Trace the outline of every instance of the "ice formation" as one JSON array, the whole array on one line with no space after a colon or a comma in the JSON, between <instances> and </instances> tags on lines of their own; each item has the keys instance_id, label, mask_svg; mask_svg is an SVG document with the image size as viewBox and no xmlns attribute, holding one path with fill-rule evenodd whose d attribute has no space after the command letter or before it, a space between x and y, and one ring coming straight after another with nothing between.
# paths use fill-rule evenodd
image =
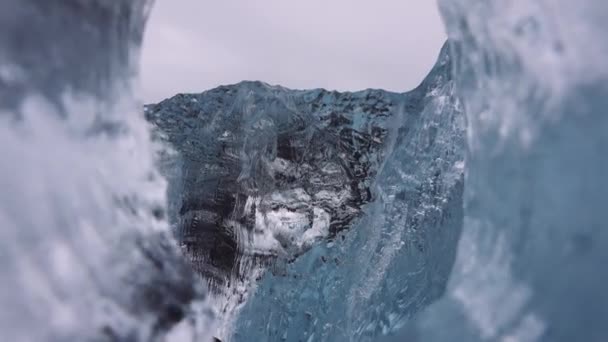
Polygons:
<instances>
[{"instance_id":1,"label":"ice formation","mask_svg":"<svg viewBox=\"0 0 608 342\"><path fill-rule=\"evenodd\" d=\"M608 115L608 20L608 3L602 0L439 0L449 39L432 71L417 90L401 94L372 90L353 93L291 90L258 82L245 82L193 95L180 95L141 111L135 95L138 53L149 1L66 0L62 1L5 0L0 16L0 211L1 341L210 340L213 336L236 341L602 341L607 337L608 297L604 288L608 259L605 200L608 189Z\"/></svg>"},{"instance_id":2,"label":"ice formation","mask_svg":"<svg viewBox=\"0 0 608 342\"><path fill-rule=\"evenodd\" d=\"M271 86L258 82L244 82L197 94L182 94L146 108L146 117L156 125L155 137L171 147L163 153L163 169L169 181L171 216L176 236L199 271L220 288L220 309L225 327L221 337L229 338L236 326L236 338L260 340L279 338L332 340L376 336L389 331L442 293L451 267L462 222L462 180L464 149L464 119L450 75L450 57L446 46L428 78L413 92L398 94L375 90L341 93L322 90L300 91ZM252 298L258 277L264 279ZM272 317L252 314L260 311L273 313ZM242 316L236 316L242 303L246 303Z\"/></svg>"},{"instance_id":3,"label":"ice formation","mask_svg":"<svg viewBox=\"0 0 608 342\"><path fill-rule=\"evenodd\" d=\"M243 256L248 256L261 262L277 258L291 260L308 250L317 240L332 236L347 228L360 212L361 206L371 200L371 184L382 159L382 153L391 120L400 105L398 95L379 91L341 94L322 90L293 91L256 82L244 82L236 85L222 87L197 95L179 95L146 108L146 116L159 128L156 135L174 150L164 154L163 165L170 183L172 216L179 241L193 258L198 259L197 268L211 279L222 284L229 282L231 273L250 272L238 269Z\"/></svg>"},{"instance_id":4,"label":"ice formation","mask_svg":"<svg viewBox=\"0 0 608 342\"><path fill-rule=\"evenodd\" d=\"M96 1L72 0L59 1L5 0L0 11L0 154L0 276L2 283L0 294L0 341L147 341L163 337L186 316L198 317L199 326L207 320L205 312L193 314L204 307L205 290L197 274L191 270L168 232L165 211L165 182L155 169L147 124L132 91L139 46L149 2L137 0ZM180 329L203 335L208 328L201 330L194 324L181 324Z\"/></svg>"},{"instance_id":5,"label":"ice formation","mask_svg":"<svg viewBox=\"0 0 608 342\"><path fill-rule=\"evenodd\" d=\"M604 341L608 335L608 295L606 291L608 253L606 197L608 190L606 149L608 145L608 39L608 3L604 1L509 1L441 0L440 4L456 58L454 75L467 117L467 154L464 201L465 219L455 265L450 278L446 294L392 340L401 341Z\"/></svg>"}]
</instances>

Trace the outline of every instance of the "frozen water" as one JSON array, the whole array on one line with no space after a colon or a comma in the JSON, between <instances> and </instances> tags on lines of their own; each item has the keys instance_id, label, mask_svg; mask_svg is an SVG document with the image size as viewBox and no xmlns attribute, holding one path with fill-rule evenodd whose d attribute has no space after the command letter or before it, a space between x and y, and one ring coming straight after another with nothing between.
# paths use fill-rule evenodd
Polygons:
<instances>
[{"instance_id":1,"label":"frozen water","mask_svg":"<svg viewBox=\"0 0 608 342\"><path fill-rule=\"evenodd\" d=\"M394 116L391 140L385 148L385 157L371 188L375 200L365 206L363 217L339 238L321 244L286 268L284 274L268 274L259 286L255 295L245 306L237 323L235 341L245 341L249 339L321 341L374 340L400 326L410 317L442 294L454 260L456 247L462 224L462 204L464 144L464 119L459 102L454 95L454 85L450 76L450 58L445 47L436 65L422 85L413 91L401 95L404 105Z\"/></svg>"},{"instance_id":2,"label":"frozen water","mask_svg":"<svg viewBox=\"0 0 608 342\"><path fill-rule=\"evenodd\" d=\"M242 316L236 324L236 339L244 335L246 340L301 339L337 340L351 338L371 338L389 331L442 293L451 267L462 222L462 181L464 150L464 118L450 76L450 58L445 47L429 77L414 91L402 94L371 90L354 93L340 93L321 90L297 91L250 81L219 88L200 94L183 94L146 108L146 116L156 125L155 136L172 147L163 153L164 170L169 180L171 215L177 237L192 259L197 269L220 288L218 310L224 312L225 330L217 333L228 338L233 330L232 321L240 306L246 302ZM254 297L249 297L258 277L264 277ZM256 315L261 311L273 315Z\"/></svg>"},{"instance_id":3,"label":"frozen water","mask_svg":"<svg viewBox=\"0 0 608 342\"><path fill-rule=\"evenodd\" d=\"M607 332L608 296L605 291L608 242L605 231L608 160L608 58L608 3L602 0L495 0L439 0L450 40L427 79L415 90L402 94L373 90L352 93L290 90L253 81L222 87L201 94L181 95L146 108L146 119L153 123L152 140L135 95L139 48L149 1L66 0L59 3L30 0L4 0L0 20L0 208L1 339L9 341L72 340L209 340L211 334L236 341L362 341L383 339L405 341L605 341Z\"/></svg>"},{"instance_id":4,"label":"frozen water","mask_svg":"<svg viewBox=\"0 0 608 342\"><path fill-rule=\"evenodd\" d=\"M155 169L147 125L132 92L139 46L149 2L120 0L110 2L91 0L40 1L30 0L5 0L0 11L0 155L0 276L2 283L0 294L0 341L84 341L149 340L162 336L186 316L205 318L205 314L196 314L205 299L205 292L168 233L165 211L165 182ZM196 327L191 324L180 329L196 333Z\"/></svg>"},{"instance_id":5,"label":"frozen water","mask_svg":"<svg viewBox=\"0 0 608 342\"><path fill-rule=\"evenodd\" d=\"M608 261L608 241L605 228L608 217L605 199L608 192L606 149L608 145L608 42L605 38L608 33L608 4L604 1L457 1L439 1L447 26L453 51L458 51L454 72L467 116L467 155L464 228L454 267L445 296L396 337L395 341L605 341L607 335L608 295L604 288L608 277L604 267Z\"/></svg>"},{"instance_id":6,"label":"frozen water","mask_svg":"<svg viewBox=\"0 0 608 342\"><path fill-rule=\"evenodd\" d=\"M162 153L163 169L169 180L170 214L176 235L198 271L205 275L219 292L219 310L233 317L237 307L247 299L251 282L262 276L268 266L276 268L295 259L320 241L333 239L361 216L361 207L372 199L372 186L377 170L381 167L392 125L405 104L401 95L375 90L352 93L339 93L322 90L300 91L271 86L258 82L243 82L237 85L221 87L201 94L180 95L146 108L146 115L156 126L155 137L171 146Z\"/></svg>"}]
</instances>

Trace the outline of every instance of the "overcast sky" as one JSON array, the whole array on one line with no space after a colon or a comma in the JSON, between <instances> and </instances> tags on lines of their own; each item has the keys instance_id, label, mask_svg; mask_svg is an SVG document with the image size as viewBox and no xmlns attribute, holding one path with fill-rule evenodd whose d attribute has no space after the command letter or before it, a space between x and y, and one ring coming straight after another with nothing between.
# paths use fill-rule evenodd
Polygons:
<instances>
[{"instance_id":1,"label":"overcast sky","mask_svg":"<svg viewBox=\"0 0 608 342\"><path fill-rule=\"evenodd\" d=\"M314 0L299 1L275 0L157 0L148 24L142 59L142 85L145 102L156 102L180 92L201 92L219 85L236 83L242 80L259 80L292 88L305 89L318 87L341 90L358 90L368 88L380 88L395 91L405 91L415 87L430 70L446 37L437 9L436 0Z\"/></svg>"}]
</instances>

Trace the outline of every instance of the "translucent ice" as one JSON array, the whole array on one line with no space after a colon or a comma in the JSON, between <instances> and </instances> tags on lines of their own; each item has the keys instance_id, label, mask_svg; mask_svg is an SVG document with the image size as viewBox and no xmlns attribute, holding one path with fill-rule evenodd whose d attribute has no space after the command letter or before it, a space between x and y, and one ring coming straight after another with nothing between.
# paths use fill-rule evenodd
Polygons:
<instances>
[{"instance_id":1,"label":"translucent ice","mask_svg":"<svg viewBox=\"0 0 608 342\"><path fill-rule=\"evenodd\" d=\"M608 193L608 159L605 152L608 147L608 39L608 4L604 1L480 1L458 0L440 2L454 51L458 51L454 72L467 116L467 154L464 230L446 295L397 337L395 341L604 341L608 335L608 294L605 289L608 273L604 270L608 259L608 240L605 227L608 217L605 198Z\"/></svg>"},{"instance_id":2,"label":"translucent ice","mask_svg":"<svg viewBox=\"0 0 608 342\"><path fill-rule=\"evenodd\" d=\"M204 290L168 233L165 211L165 183L156 170L146 122L132 91L139 47L149 3L145 1L118 0L114 1L80 0L51 1L5 0L0 12L0 187L0 276L3 285L0 294L0 341L82 341L149 340L162 336L186 316L204 318L205 314L192 314L204 298ZM181 329L194 332L193 325L186 323Z\"/></svg>"},{"instance_id":3,"label":"translucent ice","mask_svg":"<svg viewBox=\"0 0 608 342\"><path fill-rule=\"evenodd\" d=\"M462 222L462 181L464 150L464 119L450 75L450 57L446 47L427 79L414 91L402 94L371 90L354 93L340 93L321 90L296 91L255 82L247 82L215 89L201 94L183 95L147 107L146 116L157 126L156 137L172 146L163 155L165 173L169 179L171 216L178 239L191 257L198 270L218 286L219 310L224 313L225 330L217 333L228 338L233 330L232 322L241 305L246 302L241 318L236 324L236 339L243 335L246 340L305 339L333 340L371 338L393 329L442 293L451 267ZM254 297L250 298L256 279L263 277Z\"/></svg>"}]
</instances>

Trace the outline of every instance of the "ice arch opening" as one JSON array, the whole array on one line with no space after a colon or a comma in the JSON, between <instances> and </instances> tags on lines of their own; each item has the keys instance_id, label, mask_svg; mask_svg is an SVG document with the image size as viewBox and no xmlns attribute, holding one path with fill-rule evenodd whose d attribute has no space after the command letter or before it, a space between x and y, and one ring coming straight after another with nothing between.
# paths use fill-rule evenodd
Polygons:
<instances>
[{"instance_id":1,"label":"ice arch opening","mask_svg":"<svg viewBox=\"0 0 608 342\"><path fill-rule=\"evenodd\" d=\"M215 289L218 310L223 319L217 336L240 338L309 338L314 335L323 340L371 339L391 331L442 294L451 268L462 223L462 205L464 142L464 119L451 76L451 58L446 46L441 52L433 69L417 88L407 93L395 93L378 90L343 93L318 89L308 91L288 89L259 82L244 82L193 94L181 94L146 108L146 118L155 125L155 137L171 148L164 152L163 167L169 182L169 214L178 239L199 272L205 275ZM252 313L275 312L276 319L267 322L267 316ZM263 282L253 296L253 291L262 277Z\"/></svg>"},{"instance_id":2,"label":"ice arch opening","mask_svg":"<svg viewBox=\"0 0 608 342\"><path fill-rule=\"evenodd\" d=\"M53 3L30 0L7 0L0 15L2 117L0 123L0 156L14 163L1 163L0 210L3 290L0 294L2 306L14 309L2 312L1 331L10 340L148 340L164 336L176 324L202 339L209 325L195 320L205 315L191 303L202 296L197 279L165 234L167 225L157 205L163 201L163 188L154 175L145 125L131 96L132 47L137 46L143 1L66 1ZM467 222L446 296L405 329L398 340L440 341L449 340L602 341L607 334L603 320L608 307L605 289L606 237L602 228L606 221L606 131L606 20L608 8L605 1L460 1L442 1L455 50L462 52L455 69L468 112L469 179L465 190ZM459 152L448 150L458 139L459 122L439 113L456 113L462 110L450 95L453 87L439 71L419 88L417 105L402 112L412 126L393 125L397 133L374 185L393 184L412 186L405 191L382 191L364 214L371 218L400 219L404 216L378 215L391 210L392 199L418 198L407 195L448 193L446 185L460 185L459 169ZM404 322L398 315L380 316L384 309L366 287L354 287L357 297L375 301L355 303L339 298L352 310L347 321L325 324L314 311L298 317L292 307L276 305L282 315L264 332L243 320L236 323L238 331L281 339L293 336L369 338ZM310 251L290 265L301 270L323 270L328 260L326 250L337 248L328 244ZM316 282L321 291L291 291L274 286L267 278L266 294L280 293L280 298L304 298L310 304L327 294L324 282ZM400 159L400 151L428 157L420 179L410 177L411 184L398 181L411 159ZM373 268L383 264L372 258L401 245L388 243L355 255ZM383 236L362 235L349 243L382 241ZM85 60L79 48L86 46L99 53ZM440 149L456 163L441 164L445 157L432 159ZM255 99L244 101L244 108L255 114ZM432 204L437 197L419 196L417 203ZM291 155L291 148L277 149L277 156ZM65 98L67 89L77 93L77 99ZM174 296L183 284L186 296ZM279 100L273 108L293 103ZM369 280L367 267L359 278ZM332 103L340 94L329 94ZM410 249L424 251L424 244Z\"/></svg>"},{"instance_id":3,"label":"ice arch opening","mask_svg":"<svg viewBox=\"0 0 608 342\"><path fill-rule=\"evenodd\" d=\"M400 92L415 88L433 65L439 51L446 38L436 4L419 0L386 0L379 3L339 0L328 3L318 0L289 4L276 0L266 1L263 5L255 3L215 3L186 0L177 5L169 1L157 1L146 30L142 60L143 97L149 103L158 102L179 92L196 93L222 85L234 84L244 80L257 80L294 89L307 89L322 88L341 91L352 91L371 88Z\"/></svg>"}]
</instances>

